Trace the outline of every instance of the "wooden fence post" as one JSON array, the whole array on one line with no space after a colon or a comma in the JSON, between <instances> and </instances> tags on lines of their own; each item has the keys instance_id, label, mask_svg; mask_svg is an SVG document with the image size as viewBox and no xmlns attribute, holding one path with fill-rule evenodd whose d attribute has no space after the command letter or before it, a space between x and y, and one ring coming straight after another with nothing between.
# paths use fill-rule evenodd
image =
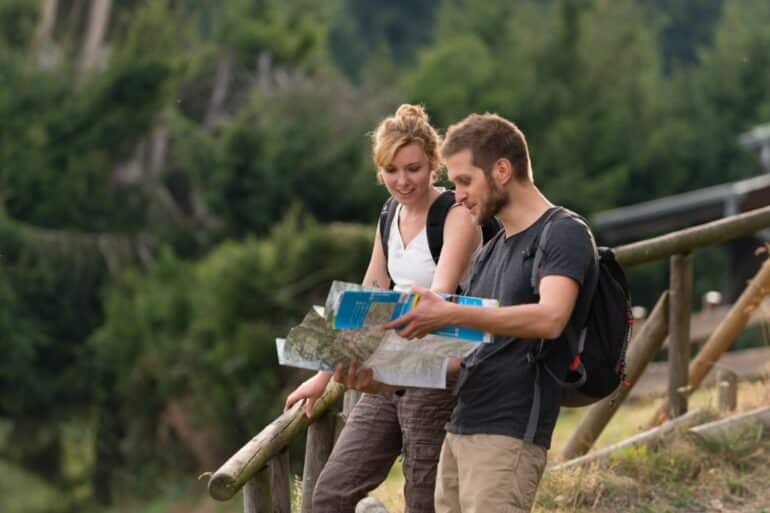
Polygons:
<instances>
[{"instance_id":1,"label":"wooden fence post","mask_svg":"<svg viewBox=\"0 0 770 513\"><path fill-rule=\"evenodd\" d=\"M670 272L669 331L668 358L669 365L668 392L668 416L672 419L687 412L688 395L686 389L688 382L688 367L690 351L690 306L692 286L692 257L688 254L678 254L670 257Z\"/></svg>"},{"instance_id":2,"label":"wooden fence post","mask_svg":"<svg viewBox=\"0 0 770 513\"><path fill-rule=\"evenodd\" d=\"M724 319L712 334L692 361L689 367L688 393L692 393L698 387L714 365L729 347L745 326L766 295L770 292L770 259L767 259L758 272L732 307ZM651 426L657 425L665 421L668 406L665 402L655 413L650 422Z\"/></svg>"},{"instance_id":3,"label":"wooden fence post","mask_svg":"<svg viewBox=\"0 0 770 513\"><path fill-rule=\"evenodd\" d=\"M301 513L311 513L313 492L319 475L327 461L333 447L335 436L335 429L337 414L333 411L327 411L322 417L308 427L306 443L305 459L302 483L302 496Z\"/></svg>"},{"instance_id":4,"label":"wooden fence post","mask_svg":"<svg viewBox=\"0 0 770 513\"><path fill-rule=\"evenodd\" d=\"M291 501L289 457L289 450L286 446L277 456L273 457L269 465L271 473L273 501L273 513L291 513Z\"/></svg>"},{"instance_id":5,"label":"wooden fence post","mask_svg":"<svg viewBox=\"0 0 770 513\"><path fill-rule=\"evenodd\" d=\"M737 406L737 375L728 369L720 368L717 373L717 381L716 379L718 411L722 414L733 412Z\"/></svg>"},{"instance_id":6,"label":"wooden fence post","mask_svg":"<svg viewBox=\"0 0 770 513\"><path fill-rule=\"evenodd\" d=\"M243 487L243 495L244 513L272 513L273 507L273 503L271 487L271 469L266 466L253 477L247 481Z\"/></svg>"}]
</instances>

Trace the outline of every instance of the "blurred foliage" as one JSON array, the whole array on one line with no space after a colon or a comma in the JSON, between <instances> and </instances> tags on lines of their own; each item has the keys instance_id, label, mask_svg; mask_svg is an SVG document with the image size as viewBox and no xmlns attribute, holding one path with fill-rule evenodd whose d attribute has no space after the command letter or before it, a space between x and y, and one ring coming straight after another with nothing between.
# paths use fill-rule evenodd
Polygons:
<instances>
[{"instance_id":1,"label":"blurred foliage","mask_svg":"<svg viewBox=\"0 0 770 513\"><path fill-rule=\"evenodd\" d=\"M436 0L425 0L418 2L406 0L341 0L330 24L329 35L329 48L335 63L354 83L366 79L382 78L384 74L376 68L385 68L391 71L396 71L403 66L413 64L417 51L432 41L437 7L440 2ZM394 73L386 83L393 83L397 78Z\"/></svg>"},{"instance_id":2,"label":"blurred foliage","mask_svg":"<svg viewBox=\"0 0 770 513\"><path fill-rule=\"evenodd\" d=\"M228 454L276 414L295 373L277 367L273 345L313 302L320 302L331 279L360 280L369 255L372 226L386 193L376 182L367 135L402 101L421 101L441 129L472 111L495 111L518 122L529 138L538 186L553 200L586 214L755 175L757 163L735 143L737 135L770 118L770 7L764 2L599 0L435 0L419 2L368 0L299 1L130 0L114 2L94 71L82 68L85 35L94 28L87 0L61 0L48 34L41 23L42 1L0 0L0 348L0 421L10 428L0 444L0 456L49 481L62 493L109 502L112 484L141 475L195 469L209 458ZM632 273L635 299L650 307L666 283L664 263L640 267ZM696 264L696 292L717 288L725 257L715 249L703 252ZM87 456L69 454L66 426L87 425L94 441ZM67 458L80 460L76 479L68 473Z\"/></svg>"},{"instance_id":3,"label":"blurred foliage","mask_svg":"<svg viewBox=\"0 0 770 513\"><path fill-rule=\"evenodd\" d=\"M197 470L194 459L164 458L178 453L158 434L168 429L181 439L182 448L190 451L188 433L167 418L173 403L184 404L189 423L202 431L213 431L214 435L206 440L216 445L204 448L222 459L253 435L255 427L266 424L280 412L287 376L278 369L274 338L286 335L289 327L305 314L306 304L323 302L331 279L359 280L369 259L373 227L334 224L321 225L294 210L266 238L224 242L197 263L182 261L166 249L148 273L128 272L118 280L106 301L106 320L89 341L100 382L113 388L99 391L120 398L114 411L102 413L116 415L127 436L122 445L122 459L138 471L152 458L173 469L183 461L192 461L190 470Z\"/></svg>"}]
</instances>

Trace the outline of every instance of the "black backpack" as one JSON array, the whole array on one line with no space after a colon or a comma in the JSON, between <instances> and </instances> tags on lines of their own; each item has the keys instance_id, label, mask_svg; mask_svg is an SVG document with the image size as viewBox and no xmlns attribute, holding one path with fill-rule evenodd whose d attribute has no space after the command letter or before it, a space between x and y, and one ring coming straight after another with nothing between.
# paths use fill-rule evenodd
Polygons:
<instances>
[{"instance_id":1,"label":"black backpack","mask_svg":"<svg viewBox=\"0 0 770 513\"><path fill-rule=\"evenodd\" d=\"M445 190L436 198L429 208L426 224L426 233L429 247L434 263L438 262L443 243L444 226L447 214L455 203L455 194L453 190ZM397 211L398 202L391 196L384 204L379 217L379 225L380 237L387 262L388 248L388 240L391 226ZM492 217L481 226L483 243L489 242L502 228L500 221Z\"/></svg>"},{"instance_id":2,"label":"black backpack","mask_svg":"<svg viewBox=\"0 0 770 513\"><path fill-rule=\"evenodd\" d=\"M629 289L623 268L616 260L612 249L598 246L596 282L591 285L593 290L584 327L579 333L571 333L569 325L565 334L573 357L567 377L556 376L548 367L546 345L542 339L537 349L530 354L530 361L535 364L535 382L532 407L525 439L530 441L534 438L540 411L539 375L541 367L561 385L563 406L575 407L591 404L612 394L621 385L629 386L625 375L625 355L630 338L633 319ZM574 218L588 227L588 223L580 216L559 206L550 212L532 247L534 258L530 282L536 295L538 291L542 259L553 219L557 214Z\"/></svg>"}]
</instances>

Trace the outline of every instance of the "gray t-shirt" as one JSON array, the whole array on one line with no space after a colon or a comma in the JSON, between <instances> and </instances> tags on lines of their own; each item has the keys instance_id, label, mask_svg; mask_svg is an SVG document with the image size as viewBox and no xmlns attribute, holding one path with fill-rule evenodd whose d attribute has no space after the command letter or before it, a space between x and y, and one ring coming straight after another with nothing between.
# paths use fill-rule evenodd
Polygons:
<instances>
[{"instance_id":1,"label":"gray t-shirt","mask_svg":"<svg viewBox=\"0 0 770 513\"><path fill-rule=\"evenodd\" d=\"M456 434L499 434L520 438L524 437L532 403L535 378L535 367L528 359L528 352L536 350L540 340L495 336L494 342L482 345L464 361L461 373L462 384L458 393L458 402L446 430ZM501 306L506 306L538 302L530 282L534 255L534 241L552 210L549 210L527 229L506 238L504 234L492 240L480 256L473 273L467 295L498 299ZM559 275L574 279L581 287L575 309L569 323L577 334L585 320L592 291L581 286L593 282L598 271L595 257L596 247L592 236L586 225L562 212L554 214L541 262L542 276ZM547 372L540 372L541 410L534 442L549 449L553 429L559 412L560 386ZM569 345L563 336L555 340L545 342L547 367L558 376L566 376L571 358Z\"/></svg>"}]
</instances>

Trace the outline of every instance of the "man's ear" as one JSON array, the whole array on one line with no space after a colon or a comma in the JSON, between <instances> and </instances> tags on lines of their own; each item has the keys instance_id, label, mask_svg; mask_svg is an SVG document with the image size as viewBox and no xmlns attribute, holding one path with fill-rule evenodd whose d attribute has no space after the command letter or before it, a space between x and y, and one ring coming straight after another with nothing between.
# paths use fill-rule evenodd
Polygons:
<instances>
[{"instance_id":1,"label":"man's ear","mask_svg":"<svg viewBox=\"0 0 770 513\"><path fill-rule=\"evenodd\" d=\"M493 176L499 185L503 186L505 185L513 178L513 168L510 161L505 158L500 158L493 164L493 168L492 172Z\"/></svg>"}]
</instances>

